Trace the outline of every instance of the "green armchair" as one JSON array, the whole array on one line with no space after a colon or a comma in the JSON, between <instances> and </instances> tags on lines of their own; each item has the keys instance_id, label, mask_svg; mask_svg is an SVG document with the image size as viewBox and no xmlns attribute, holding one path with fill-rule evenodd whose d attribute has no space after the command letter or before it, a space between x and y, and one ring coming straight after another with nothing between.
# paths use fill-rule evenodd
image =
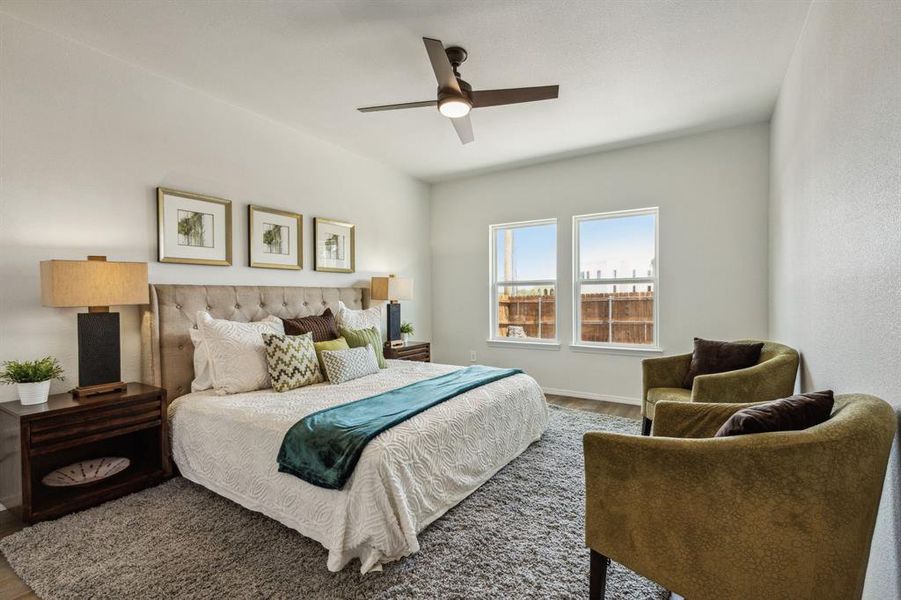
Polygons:
<instances>
[{"instance_id":1,"label":"green armchair","mask_svg":"<svg viewBox=\"0 0 901 600\"><path fill-rule=\"evenodd\" d=\"M659 403L652 437L596 432L584 434L586 485L586 542L591 552L591 599L602 598L610 558L690 600L800 599L849 600L861 595L882 487L896 424L895 413L886 402L868 395L838 395L830 420L806 430L711 438L730 415L750 404Z\"/></svg>"},{"instance_id":2,"label":"green armchair","mask_svg":"<svg viewBox=\"0 0 901 600\"><path fill-rule=\"evenodd\" d=\"M799 363L799 356L796 350L775 342L763 341L764 345L757 365L749 368L721 373L696 376L691 390L681 387L691 362L692 353L642 360L643 386L641 411L643 435L649 435L655 413L655 405L660 401L733 403L766 401L790 396L793 392ZM761 340L738 340L745 343L753 343Z\"/></svg>"}]
</instances>

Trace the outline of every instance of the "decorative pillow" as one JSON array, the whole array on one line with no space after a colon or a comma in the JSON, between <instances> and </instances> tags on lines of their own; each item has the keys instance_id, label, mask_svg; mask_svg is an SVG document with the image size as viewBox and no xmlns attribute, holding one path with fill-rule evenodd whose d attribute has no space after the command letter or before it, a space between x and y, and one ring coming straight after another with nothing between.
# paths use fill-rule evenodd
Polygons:
<instances>
[{"instance_id":1,"label":"decorative pillow","mask_svg":"<svg viewBox=\"0 0 901 600\"><path fill-rule=\"evenodd\" d=\"M262 336L266 350L267 366L273 389L279 392L283 392L323 381L314 345L312 332L299 335L282 335L263 333Z\"/></svg>"},{"instance_id":2,"label":"decorative pillow","mask_svg":"<svg viewBox=\"0 0 901 600\"><path fill-rule=\"evenodd\" d=\"M194 349L193 359L194 367L194 379L191 384L191 391L196 392L203 391L212 388L212 382L208 352L206 346L198 329L190 329L190 336Z\"/></svg>"},{"instance_id":3,"label":"decorative pillow","mask_svg":"<svg viewBox=\"0 0 901 600\"><path fill-rule=\"evenodd\" d=\"M379 368L386 368L387 364L384 357L381 334L378 328L372 328L355 330L351 330L342 328L340 332L350 348L358 348L368 345L372 346Z\"/></svg>"},{"instance_id":4,"label":"decorative pillow","mask_svg":"<svg viewBox=\"0 0 901 600\"><path fill-rule=\"evenodd\" d=\"M324 378L327 379L327 373L321 357L322 351L329 351L349 349L349 347L346 341L343 337L336 338L338 339L321 342L314 342L314 346L318 361L320 370Z\"/></svg>"},{"instance_id":5,"label":"decorative pillow","mask_svg":"<svg viewBox=\"0 0 901 600\"><path fill-rule=\"evenodd\" d=\"M738 370L753 366L758 363L763 343L737 343L705 340L700 338L694 338L694 349L689 369L683 382L683 387L691 390L695 376Z\"/></svg>"},{"instance_id":6,"label":"decorative pillow","mask_svg":"<svg viewBox=\"0 0 901 600\"><path fill-rule=\"evenodd\" d=\"M333 340L339 337L338 329L336 321L330 309L328 307L321 315L304 317L291 319L282 319L284 324L285 331L287 335L301 335L305 333L312 333L312 338L314 342L319 342Z\"/></svg>"},{"instance_id":7,"label":"decorative pillow","mask_svg":"<svg viewBox=\"0 0 901 600\"><path fill-rule=\"evenodd\" d=\"M271 386L262 334L266 333L284 335L283 323L279 318L271 316L261 321L248 323L217 319L213 319L207 312L202 311L197 313L197 322L200 333L206 346L209 358L213 388L220 394L231 394L269 388Z\"/></svg>"},{"instance_id":8,"label":"decorative pillow","mask_svg":"<svg viewBox=\"0 0 901 600\"><path fill-rule=\"evenodd\" d=\"M829 419L834 405L833 390L801 394L741 409L731 416L716 433L714 437L725 437L767 432L801 430L818 425Z\"/></svg>"},{"instance_id":9,"label":"decorative pillow","mask_svg":"<svg viewBox=\"0 0 901 600\"><path fill-rule=\"evenodd\" d=\"M343 302L339 301L338 312L336 318L339 329L341 328L354 330L374 327L381 332L381 312L378 306L363 310L354 310L347 308Z\"/></svg>"},{"instance_id":10,"label":"decorative pillow","mask_svg":"<svg viewBox=\"0 0 901 600\"><path fill-rule=\"evenodd\" d=\"M322 357L328 378L331 383L337 384L380 372L376 357L371 345L366 347L350 348L345 350L329 351L322 351Z\"/></svg>"}]
</instances>

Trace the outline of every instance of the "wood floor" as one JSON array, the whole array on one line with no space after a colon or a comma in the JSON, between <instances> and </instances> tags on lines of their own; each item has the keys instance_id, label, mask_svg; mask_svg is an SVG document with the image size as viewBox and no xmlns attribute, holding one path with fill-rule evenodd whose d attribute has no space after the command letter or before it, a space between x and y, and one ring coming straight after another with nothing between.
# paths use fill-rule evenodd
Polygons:
<instances>
[{"instance_id":1,"label":"wood floor","mask_svg":"<svg viewBox=\"0 0 901 600\"><path fill-rule=\"evenodd\" d=\"M640 410L638 406L615 403L595 400L583 399L547 394L546 398L549 403L571 409L576 409L622 417L636 419L640 418ZM12 570L4 557L0 554L0 600L38 599ZM1 511L0 516L0 539L20 530L24 526L8 511Z\"/></svg>"}]
</instances>

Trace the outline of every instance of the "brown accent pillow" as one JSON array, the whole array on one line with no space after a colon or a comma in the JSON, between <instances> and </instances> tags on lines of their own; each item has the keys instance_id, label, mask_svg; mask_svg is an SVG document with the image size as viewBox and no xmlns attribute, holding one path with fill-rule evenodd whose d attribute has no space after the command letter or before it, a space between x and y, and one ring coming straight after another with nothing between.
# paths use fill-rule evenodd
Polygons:
<instances>
[{"instance_id":1,"label":"brown accent pillow","mask_svg":"<svg viewBox=\"0 0 901 600\"><path fill-rule=\"evenodd\" d=\"M723 424L714 437L726 437L766 432L802 430L822 423L829 419L834 405L833 390L801 394L741 409L735 413Z\"/></svg>"},{"instance_id":2,"label":"brown accent pillow","mask_svg":"<svg viewBox=\"0 0 901 600\"><path fill-rule=\"evenodd\" d=\"M689 369L683 382L683 387L691 390L695 376L712 374L748 368L758 363L763 343L738 343L706 340L699 338L694 338L694 349Z\"/></svg>"},{"instance_id":3,"label":"brown accent pillow","mask_svg":"<svg viewBox=\"0 0 901 600\"><path fill-rule=\"evenodd\" d=\"M311 332L314 342L330 341L339 337L336 321L330 309L327 307L321 315L289 319L283 319L284 327L286 335L300 335Z\"/></svg>"}]
</instances>

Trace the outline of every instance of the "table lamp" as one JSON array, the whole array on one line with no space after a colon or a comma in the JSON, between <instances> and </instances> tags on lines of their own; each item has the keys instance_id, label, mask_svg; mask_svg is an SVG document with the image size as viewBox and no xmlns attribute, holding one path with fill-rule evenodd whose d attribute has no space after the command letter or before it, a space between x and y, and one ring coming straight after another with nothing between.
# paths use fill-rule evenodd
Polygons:
<instances>
[{"instance_id":1,"label":"table lamp","mask_svg":"<svg viewBox=\"0 0 901 600\"><path fill-rule=\"evenodd\" d=\"M399 301L412 300L413 296L413 280L408 278L400 278L392 274L388 277L371 277L370 298L376 300L388 300L387 311L387 328L388 340L392 348L403 346L402 336L400 331L401 325L401 313Z\"/></svg>"},{"instance_id":2,"label":"table lamp","mask_svg":"<svg viewBox=\"0 0 901 600\"><path fill-rule=\"evenodd\" d=\"M53 307L88 307L88 312L77 314L79 385L71 392L75 397L106 393L125 389L126 385L121 379L120 338L119 313L109 312L109 306L144 304L149 302L147 263L107 261L105 256L89 256L87 260L52 260L40 262L42 305Z\"/></svg>"}]
</instances>

